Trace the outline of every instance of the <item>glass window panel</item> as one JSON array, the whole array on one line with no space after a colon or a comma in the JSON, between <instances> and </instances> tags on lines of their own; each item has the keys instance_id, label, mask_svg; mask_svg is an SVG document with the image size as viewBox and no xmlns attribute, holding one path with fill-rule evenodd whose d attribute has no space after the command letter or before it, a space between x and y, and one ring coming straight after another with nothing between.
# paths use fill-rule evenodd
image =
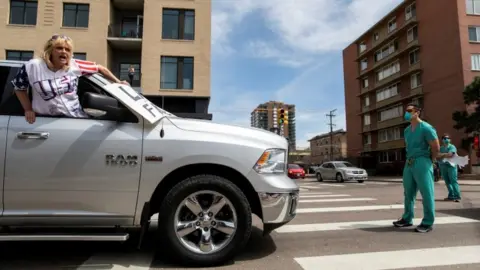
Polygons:
<instances>
[{"instance_id":1,"label":"glass window panel","mask_svg":"<svg viewBox=\"0 0 480 270\"><path fill-rule=\"evenodd\" d=\"M192 40L194 39L195 17L191 15L187 15L185 16L184 29L184 39L188 40Z\"/></svg>"},{"instance_id":2,"label":"glass window panel","mask_svg":"<svg viewBox=\"0 0 480 270\"><path fill-rule=\"evenodd\" d=\"M176 15L165 15L165 13L163 17L162 28L162 38L169 39L179 39L179 34L178 36L179 31L178 16Z\"/></svg>"},{"instance_id":3,"label":"glass window panel","mask_svg":"<svg viewBox=\"0 0 480 270\"><path fill-rule=\"evenodd\" d=\"M30 25L36 25L37 17L37 7L35 2L35 6L31 7L28 7L28 4L25 13L25 24Z\"/></svg>"},{"instance_id":4,"label":"glass window panel","mask_svg":"<svg viewBox=\"0 0 480 270\"><path fill-rule=\"evenodd\" d=\"M477 34L476 27L469 27L468 32L469 30L469 40L472 41L477 41Z\"/></svg>"},{"instance_id":5,"label":"glass window panel","mask_svg":"<svg viewBox=\"0 0 480 270\"><path fill-rule=\"evenodd\" d=\"M7 51L7 60L20 60L20 57L21 53L17 51Z\"/></svg>"},{"instance_id":6,"label":"glass window panel","mask_svg":"<svg viewBox=\"0 0 480 270\"><path fill-rule=\"evenodd\" d=\"M88 27L89 17L89 12L87 11L79 10L77 14L77 22L76 26L79 27L83 27L87 28Z\"/></svg>"},{"instance_id":7,"label":"glass window panel","mask_svg":"<svg viewBox=\"0 0 480 270\"><path fill-rule=\"evenodd\" d=\"M10 23L13 24L23 24L24 22L24 9L19 7L12 7L10 13Z\"/></svg>"},{"instance_id":8,"label":"glass window panel","mask_svg":"<svg viewBox=\"0 0 480 270\"><path fill-rule=\"evenodd\" d=\"M21 58L21 60L26 61L28 61L32 59L33 57L33 52L23 52Z\"/></svg>"},{"instance_id":9,"label":"glass window panel","mask_svg":"<svg viewBox=\"0 0 480 270\"><path fill-rule=\"evenodd\" d=\"M161 72L161 88L164 89L176 89L177 87L177 59L172 57L162 57Z\"/></svg>"},{"instance_id":10,"label":"glass window panel","mask_svg":"<svg viewBox=\"0 0 480 270\"><path fill-rule=\"evenodd\" d=\"M63 19L63 26L70 27L75 27L76 21L76 12L71 10L64 10Z\"/></svg>"}]
</instances>

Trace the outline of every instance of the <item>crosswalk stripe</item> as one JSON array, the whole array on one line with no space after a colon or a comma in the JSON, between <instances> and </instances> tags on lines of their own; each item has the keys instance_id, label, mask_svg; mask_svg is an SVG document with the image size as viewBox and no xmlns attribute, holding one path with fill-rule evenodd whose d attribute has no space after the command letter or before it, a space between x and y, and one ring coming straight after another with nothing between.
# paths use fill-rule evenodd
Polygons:
<instances>
[{"instance_id":1,"label":"crosswalk stripe","mask_svg":"<svg viewBox=\"0 0 480 270\"><path fill-rule=\"evenodd\" d=\"M82 265L74 269L81 270L102 269L117 270L148 270L151 268L150 266L154 258L154 252L131 252L124 254L121 256L112 252L113 253L103 253L95 255L91 257L84 263Z\"/></svg>"},{"instance_id":2,"label":"crosswalk stripe","mask_svg":"<svg viewBox=\"0 0 480 270\"><path fill-rule=\"evenodd\" d=\"M275 230L278 233L288 233L309 232L342 230L365 229L372 228L393 227L392 222L396 220L372 220L370 221L340 222L336 223L325 223L307 224L289 225L285 225ZM466 223L480 223L480 220L466 218L455 216L449 216L445 217L435 217L435 225L453 224ZM422 219L418 218L413 220L414 224L419 224Z\"/></svg>"},{"instance_id":3,"label":"crosswalk stripe","mask_svg":"<svg viewBox=\"0 0 480 270\"><path fill-rule=\"evenodd\" d=\"M296 213L316 213L337 212L359 211L381 210L390 209L402 209L404 208L403 204L393 204L391 205L382 205L360 206L356 206L336 207L332 207L310 208L297 208Z\"/></svg>"},{"instance_id":4,"label":"crosswalk stripe","mask_svg":"<svg viewBox=\"0 0 480 270\"><path fill-rule=\"evenodd\" d=\"M368 182L368 184L381 185L389 185L389 183L381 182Z\"/></svg>"},{"instance_id":5,"label":"crosswalk stripe","mask_svg":"<svg viewBox=\"0 0 480 270\"><path fill-rule=\"evenodd\" d=\"M352 195L344 194L320 194L316 195L300 195L300 198L320 198L337 197L349 197Z\"/></svg>"},{"instance_id":6,"label":"crosswalk stripe","mask_svg":"<svg viewBox=\"0 0 480 270\"><path fill-rule=\"evenodd\" d=\"M327 184L323 183L318 185L324 186L339 187L343 187L346 185L336 184Z\"/></svg>"},{"instance_id":7,"label":"crosswalk stripe","mask_svg":"<svg viewBox=\"0 0 480 270\"><path fill-rule=\"evenodd\" d=\"M311 195L323 195L332 194L332 192L301 192L300 195L301 197Z\"/></svg>"},{"instance_id":8,"label":"crosswalk stripe","mask_svg":"<svg viewBox=\"0 0 480 270\"><path fill-rule=\"evenodd\" d=\"M300 186L301 188L312 189L324 189L322 187L318 186Z\"/></svg>"},{"instance_id":9,"label":"crosswalk stripe","mask_svg":"<svg viewBox=\"0 0 480 270\"><path fill-rule=\"evenodd\" d=\"M319 199L303 200L299 200L300 203L312 203L329 202L339 202L358 201L374 201L378 199L372 198L338 198L336 199Z\"/></svg>"},{"instance_id":10,"label":"crosswalk stripe","mask_svg":"<svg viewBox=\"0 0 480 270\"><path fill-rule=\"evenodd\" d=\"M295 258L296 262L305 270L329 269L344 270L348 270L360 268L364 269L375 270L427 267L480 263L480 245L468 246L448 247L424 249L414 249L408 250L362 253L339 255L323 256Z\"/></svg>"}]
</instances>

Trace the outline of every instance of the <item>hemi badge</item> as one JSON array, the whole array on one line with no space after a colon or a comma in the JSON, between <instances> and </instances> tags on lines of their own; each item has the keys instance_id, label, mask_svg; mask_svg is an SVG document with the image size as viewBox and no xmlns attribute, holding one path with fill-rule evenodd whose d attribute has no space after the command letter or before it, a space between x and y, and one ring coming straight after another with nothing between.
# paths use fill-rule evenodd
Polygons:
<instances>
[{"instance_id":1,"label":"hemi badge","mask_svg":"<svg viewBox=\"0 0 480 270\"><path fill-rule=\"evenodd\" d=\"M152 161L161 162L163 161L163 157L161 156L146 156L145 159L145 161Z\"/></svg>"}]
</instances>

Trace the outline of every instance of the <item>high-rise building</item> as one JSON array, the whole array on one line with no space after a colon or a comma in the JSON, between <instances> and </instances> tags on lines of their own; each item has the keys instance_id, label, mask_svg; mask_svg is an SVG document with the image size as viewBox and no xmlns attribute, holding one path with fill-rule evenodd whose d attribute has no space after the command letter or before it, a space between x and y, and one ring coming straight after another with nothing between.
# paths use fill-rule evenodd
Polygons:
<instances>
[{"instance_id":1,"label":"high-rise building","mask_svg":"<svg viewBox=\"0 0 480 270\"><path fill-rule=\"evenodd\" d=\"M449 133L458 149L464 133L453 128L452 113L457 110L465 110L462 93L465 86L471 83L474 77L480 74L480 0L423 0L417 1L405 0L367 31L361 35L343 51L347 136L348 156L362 156L374 166L383 164L387 167L404 162L405 158L403 131L407 124L403 118L404 110L407 103L413 102L423 107L422 117L435 127L440 137L444 133ZM459 154L466 154L461 149Z\"/></svg>"},{"instance_id":2,"label":"high-rise building","mask_svg":"<svg viewBox=\"0 0 480 270\"><path fill-rule=\"evenodd\" d=\"M251 112L251 126L254 127L259 128L270 131L283 136L289 140L291 150L296 150L296 137L295 114L295 105L286 104L281 102L274 101L270 101L259 105ZM283 120L282 117L282 109L283 111Z\"/></svg>"},{"instance_id":3,"label":"high-rise building","mask_svg":"<svg viewBox=\"0 0 480 270\"><path fill-rule=\"evenodd\" d=\"M109 68L117 77L128 81L128 67L133 66L135 73L132 86L158 105L180 116L211 119L208 109L210 97L211 13L211 0L193 1L161 0L91 0L71 1L51 0L47 1L27 0L0 0L0 20L7 23L0 26L0 59L15 60L28 60L41 53L44 43L54 34L62 34L71 37L74 42L74 57L94 61Z\"/></svg>"}]
</instances>

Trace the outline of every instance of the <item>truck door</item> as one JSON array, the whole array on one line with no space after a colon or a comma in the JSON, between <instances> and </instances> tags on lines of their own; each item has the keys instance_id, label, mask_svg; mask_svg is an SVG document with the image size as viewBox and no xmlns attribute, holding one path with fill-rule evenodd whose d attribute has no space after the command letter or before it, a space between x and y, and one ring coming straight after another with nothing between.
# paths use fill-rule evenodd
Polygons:
<instances>
[{"instance_id":1,"label":"truck door","mask_svg":"<svg viewBox=\"0 0 480 270\"><path fill-rule=\"evenodd\" d=\"M3 203L4 195L4 170L6 147L7 134L9 119L10 118L9 113L12 113L15 109L15 104L8 103L11 99L13 88L10 82L16 74L19 67L12 66L0 65L0 215L3 215L4 207Z\"/></svg>"},{"instance_id":2,"label":"truck door","mask_svg":"<svg viewBox=\"0 0 480 270\"><path fill-rule=\"evenodd\" d=\"M8 216L9 220L16 219L16 223L82 225L123 225L132 224L137 200L141 164L143 125L143 120L135 118L136 122L130 122L74 118L41 117L37 115L35 123L29 124L23 116L11 116L6 139L6 153L4 193L4 217ZM95 84L82 77L79 84L79 91L95 91ZM4 134L1 139L5 140Z\"/></svg>"}]
</instances>

